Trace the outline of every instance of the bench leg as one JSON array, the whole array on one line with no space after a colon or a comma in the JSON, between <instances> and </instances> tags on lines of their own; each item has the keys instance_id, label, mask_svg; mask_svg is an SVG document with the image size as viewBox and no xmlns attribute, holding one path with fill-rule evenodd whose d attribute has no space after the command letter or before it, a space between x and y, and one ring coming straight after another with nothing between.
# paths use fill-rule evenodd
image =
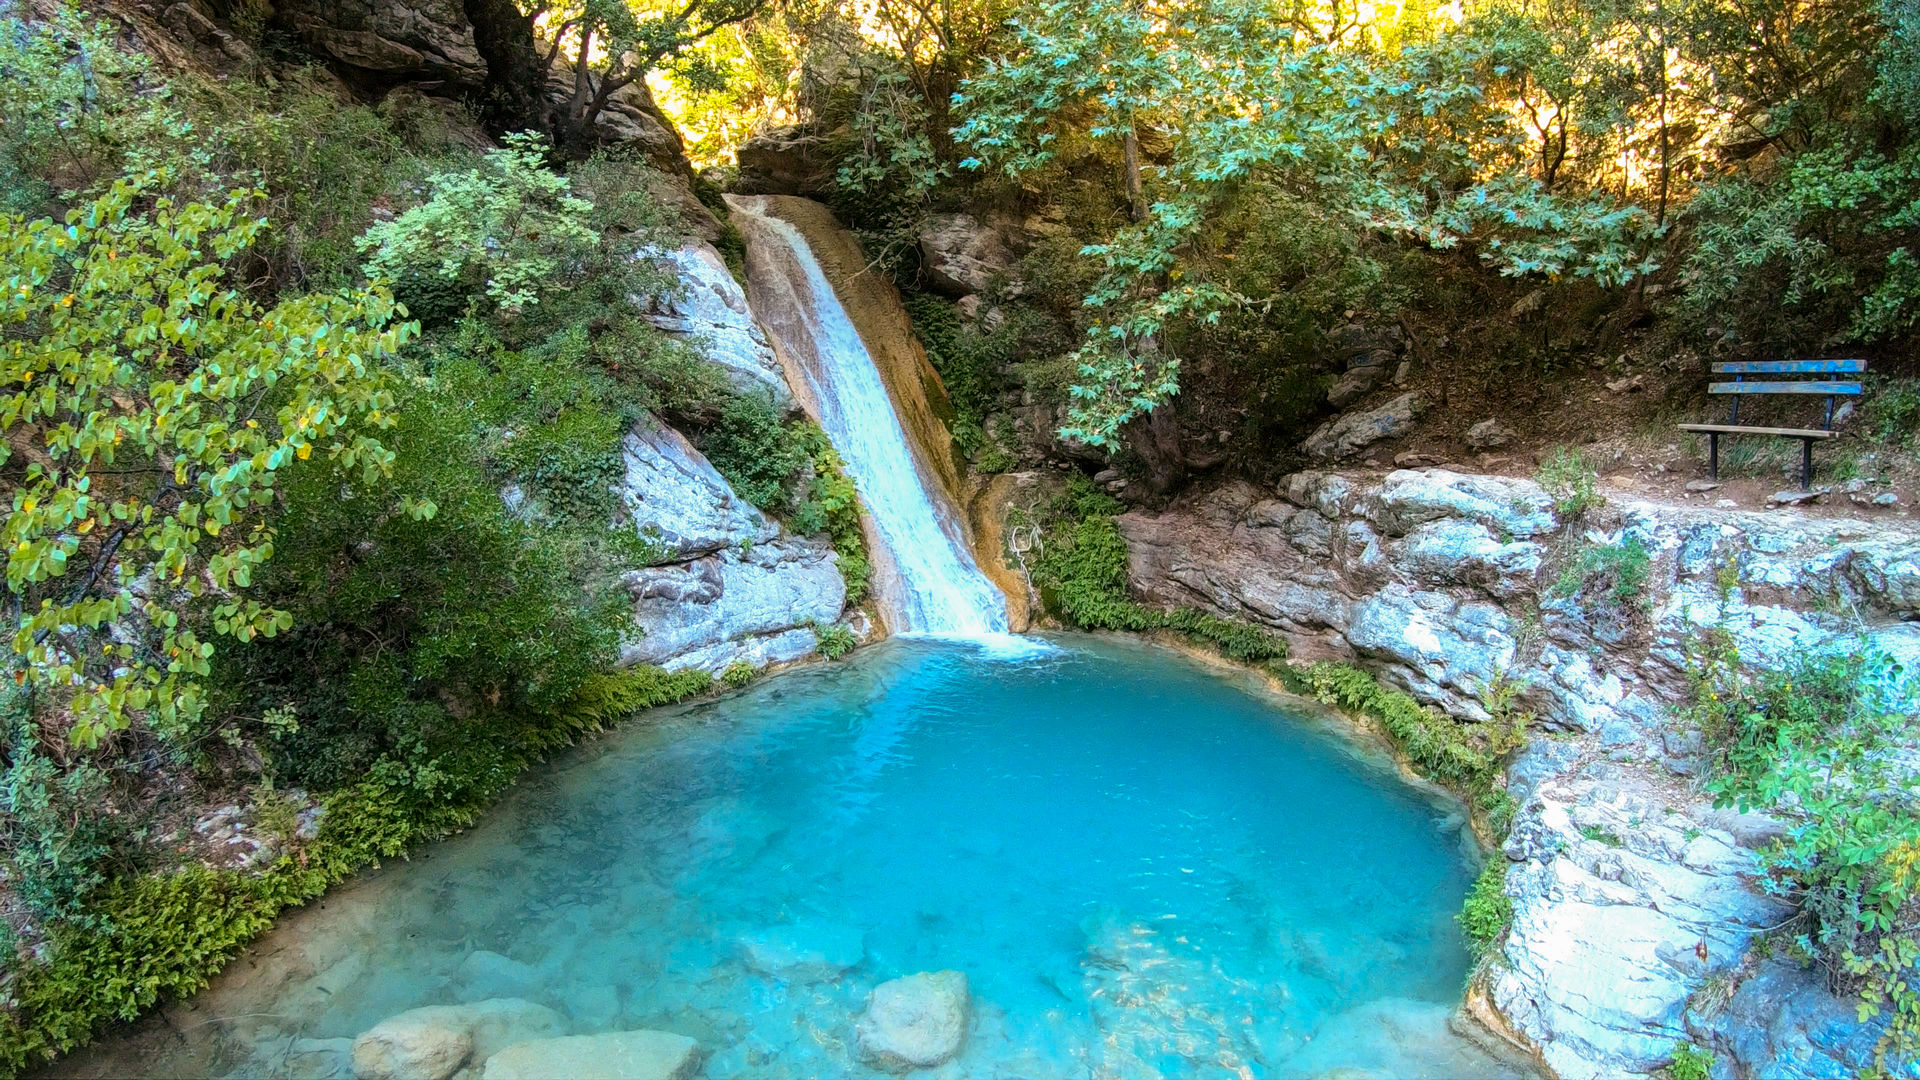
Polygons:
<instances>
[{"instance_id":1,"label":"bench leg","mask_svg":"<svg viewBox=\"0 0 1920 1080\"><path fill-rule=\"evenodd\" d=\"M1719 432L1709 432L1709 466L1710 480L1718 481L1718 448Z\"/></svg>"},{"instance_id":2,"label":"bench leg","mask_svg":"<svg viewBox=\"0 0 1920 1080\"><path fill-rule=\"evenodd\" d=\"M1802 439L1803 447L1801 475L1801 488L1802 492L1809 491L1812 471L1813 439Z\"/></svg>"}]
</instances>

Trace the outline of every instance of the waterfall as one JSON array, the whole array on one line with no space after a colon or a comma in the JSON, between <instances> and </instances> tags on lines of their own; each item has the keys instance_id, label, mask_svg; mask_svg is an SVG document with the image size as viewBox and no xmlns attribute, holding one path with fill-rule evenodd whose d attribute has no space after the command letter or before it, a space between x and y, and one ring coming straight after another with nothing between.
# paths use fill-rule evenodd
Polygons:
<instances>
[{"instance_id":1,"label":"waterfall","mask_svg":"<svg viewBox=\"0 0 1920 1080\"><path fill-rule=\"evenodd\" d=\"M854 479L883 552L876 552L876 567L890 567L897 580L877 592L883 615L895 633L968 638L1006 634L1009 625L1005 597L982 572L971 556L957 512L931 465L917 453L873 357L802 231L772 211L769 197L731 197L749 246L755 314L766 324L788 366L790 382L797 373L805 385L793 388L810 406Z\"/></svg>"}]
</instances>

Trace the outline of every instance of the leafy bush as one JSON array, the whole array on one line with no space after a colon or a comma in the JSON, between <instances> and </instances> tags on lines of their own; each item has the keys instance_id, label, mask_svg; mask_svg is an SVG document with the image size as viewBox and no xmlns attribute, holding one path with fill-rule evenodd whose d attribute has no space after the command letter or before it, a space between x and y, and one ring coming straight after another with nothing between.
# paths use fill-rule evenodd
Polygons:
<instances>
[{"instance_id":1,"label":"leafy bush","mask_svg":"<svg viewBox=\"0 0 1920 1080\"><path fill-rule=\"evenodd\" d=\"M1488 956L1510 929L1514 913L1512 900L1504 891L1511 864L1496 851L1477 876L1457 919L1476 960Z\"/></svg>"},{"instance_id":2,"label":"leafy bush","mask_svg":"<svg viewBox=\"0 0 1920 1080\"><path fill-rule=\"evenodd\" d=\"M413 333L409 324L391 325L392 299L379 289L287 298L267 308L226 280L227 264L253 243L264 223L245 212L256 192L236 192L220 205L142 199L163 176L123 180L61 225L0 216L0 322L12 344L0 359L0 429L10 441L0 451L16 492L5 530L8 587L17 599L13 646L32 692L71 711L73 741L86 747L140 718L162 730L195 723L205 703L199 684L216 649L207 632L246 641L290 626L287 612L238 596L275 551L269 524L278 477L315 454L362 485L376 486L393 461L375 435L390 425L394 398L380 368ZM109 640L108 628L138 612L145 641ZM21 459L11 446L39 446L31 459ZM135 590L134 582L150 573L156 587ZM432 510L403 501L407 513Z\"/></svg>"},{"instance_id":3,"label":"leafy bush","mask_svg":"<svg viewBox=\"0 0 1920 1080\"><path fill-rule=\"evenodd\" d=\"M501 313L514 313L538 303L542 293L578 272L585 251L599 244L601 237L587 222L594 205L570 194L570 182L546 168L544 144L537 136L522 133L506 135L502 148L487 152L482 166L458 173L440 173L427 178L430 198L391 221L374 224L358 243L370 255L364 269L370 278L393 285L406 298L416 283L454 285L463 296L485 295Z\"/></svg>"},{"instance_id":4,"label":"leafy bush","mask_svg":"<svg viewBox=\"0 0 1920 1080\"><path fill-rule=\"evenodd\" d=\"M1717 804L1773 814L1790 822L1786 836L1758 856L1769 891L1798 905L1804 921L1798 947L1823 965L1834 982L1859 993L1862 1018L1885 1012L1889 1024L1880 1050L1908 1053L1920 1046L1920 995L1914 988L1920 954L1920 777L1905 756L1920 704L1911 676L1885 654L1868 646L1844 652L1796 656L1784 670L1749 672L1723 636L1711 636L1694 664L1695 689L1687 715L1707 733L1719 751L1720 771L1708 786Z\"/></svg>"},{"instance_id":5,"label":"leafy bush","mask_svg":"<svg viewBox=\"0 0 1920 1080\"><path fill-rule=\"evenodd\" d=\"M758 673L751 663L744 660L736 660L725 669L721 676L721 681L730 688L740 688L752 682Z\"/></svg>"},{"instance_id":6,"label":"leafy bush","mask_svg":"<svg viewBox=\"0 0 1920 1080\"><path fill-rule=\"evenodd\" d=\"M816 628L818 636L818 650L822 656L830 660L837 659L854 649L858 645L858 640L850 629L841 625L832 625L824 627Z\"/></svg>"},{"instance_id":7,"label":"leafy bush","mask_svg":"<svg viewBox=\"0 0 1920 1080\"><path fill-rule=\"evenodd\" d=\"M1605 499L1597 493L1597 473L1579 449L1557 445L1549 451L1534 478L1553 500L1556 513L1563 519L1576 520L1604 503Z\"/></svg>"},{"instance_id":8,"label":"leafy bush","mask_svg":"<svg viewBox=\"0 0 1920 1080\"><path fill-rule=\"evenodd\" d=\"M7 694L5 705L8 729L6 752L9 763L0 786L0 853L4 854L6 879L12 891L34 917L43 921L63 921L92 931L102 928L102 918L88 908L92 892L105 880L108 860L127 836L123 822L105 811L111 807L108 776L92 762L81 760L64 769L43 751L22 694Z\"/></svg>"}]
</instances>

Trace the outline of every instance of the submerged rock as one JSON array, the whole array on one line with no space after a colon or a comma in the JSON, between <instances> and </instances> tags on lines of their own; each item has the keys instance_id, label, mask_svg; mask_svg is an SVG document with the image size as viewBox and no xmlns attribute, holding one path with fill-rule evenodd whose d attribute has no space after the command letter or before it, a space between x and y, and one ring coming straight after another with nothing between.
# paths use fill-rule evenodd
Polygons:
<instances>
[{"instance_id":1,"label":"submerged rock","mask_svg":"<svg viewBox=\"0 0 1920 1080\"><path fill-rule=\"evenodd\" d=\"M637 1030L539 1040L508 1047L488 1058L480 1080L689 1080L699 1072L700 1057L698 1041L686 1036L656 1030Z\"/></svg>"},{"instance_id":2,"label":"submerged rock","mask_svg":"<svg viewBox=\"0 0 1920 1080\"><path fill-rule=\"evenodd\" d=\"M472 1034L459 1007L434 1006L415 1009L384 1020L354 1040L351 1052L354 1074L358 1080L446 1080L466 1062L473 1048Z\"/></svg>"},{"instance_id":3,"label":"submerged rock","mask_svg":"<svg viewBox=\"0 0 1920 1080\"><path fill-rule=\"evenodd\" d=\"M881 983L871 994L866 1012L855 1025L855 1036L860 1058L874 1067L894 1073L940 1065L958 1054L966 1038L972 1002L966 974L960 971L948 970L930 973L924 972Z\"/></svg>"},{"instance_id":4,"label":"submerged rock","mask_svg":"<svg viewBox=\"0 0 1920 1080\"><path fill-rule=\"evenodd\" d=\"M771 928L743 938L740 943L743 960L749 969L759 974L792 982L807 983L835 980L861 963L865 956L864 935L857 927L822 922L807 922Z\"/></svg>"},{"instance_id":5,"label":"submerged rock","mask_svg":"<svg viewBox=\"0 0 1920 1080\"><path fill-rule=\"evenodd\" d=\"M353 1041L351 1052L354 1074L360 1080L444 1080L470 1061L479 1062L506 1046L557 1035L565 1030L565 1022L554 1010L519 998L503 998L450 1006L430 1006L409 1010L380 1022Z\"/></svg>"}]
</instances>

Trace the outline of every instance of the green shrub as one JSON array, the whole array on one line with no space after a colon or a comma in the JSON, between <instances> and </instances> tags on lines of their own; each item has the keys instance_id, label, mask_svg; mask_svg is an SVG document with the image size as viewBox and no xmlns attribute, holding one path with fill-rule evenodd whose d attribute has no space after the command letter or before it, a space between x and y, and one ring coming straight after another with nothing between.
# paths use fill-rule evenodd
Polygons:
<instances>
[{"instance_id":1,"label":"green shrub","mask_svg":"<svg viewBox=\"0 0 1920 1080\"><path fill-rule=\"evenodd\" d=\"M738 495L762 510L784 514L792 508L795 490L812 463L807 446L785 422L771 400L762 395L742 394L730 397L721 407L718 422L702 433L701 449Z\"/></svg>"},{"instance_id":2,"label":"green shrub","mask_svg":"<svg viewBox=\"0 0 1920 1080\"><path fill-rule=\"evenodd\" d=\"M1557 445L1549 451L1534 478L1553 500L1556 513L1564 519L1575 520L1604 503L1604 498L1597 493L1597 473L1579 449Z\"/></svg>"},{"instance_id":3,"label":"green shrub","mask_svg":"<svg viewBox=\"0 0 1920 1080\"><path fill-rule=\"evenodd\" d=\"M1748 672L1724 637L1711 638L1694 665L1694 694L1686 715L1707 733L1718 752L1719 772L1707 785L1717 804L1773 814L1790 822L1786 836L1758 856L1768 890L1797 905L1804 921L1795 941L1801 951L1825 967L1834 983L1858 992L1862 1019L1884 1013L1889 1024L1879 1050L1907 1054L1920 1047L1920 994L1914 990L1920 957L1920 778L1903 759L1920 704L1911 675L1889 656L1871 647L1796 657L1782 670Z\"/></svg>"},{"instance_id":4,"label":"green shrub","mask_svg":"<svg viewBox=\"0 0 1920 1080\"><path fill-rule=\"evenodd\" d=\"M1672 1060L1665 1070L1669 1080L1709 1080L1715 1060L1714 1054L1691 1043L1676 1043L1672 1053Z\"/></svg>"},{"instance_id":5,"label":"green shrub","mask_svg":"<svg viewBox=\"0 0 1920 1080\"><path fill-rule=\"evenodd\" d=\"M721 676L721 680L726 686L737 689L746 685L753 681L758 673L752 664L744 660L736 660L725 669Z\"/></svg>"},{"instance_id":6,"label":"green shrub","mask_svg":"<svg viewBox=\"0 0 1920 1080\"><path fill-rule=\"evenodd\" d=\"M818 650L821 655L830 660L837 659L854 649L858 645L858 640L849 628L839 625L816 628L819 641Z\"/></svg>"},{"instance_id":7,"label":"green shrub","mask_svg":"<svg viewBox=\"0 0 1920 1080\"><path fill-rule=\"evenodd\" d=\"M6 527L8 589L14 596L14 653L43 710L71 714L70 738L87 747L139 720L164 733L181 734L200 722L203 682L219 636L242 642L288 628L288 612L240 597L276 550L271 531L281 478L320 471L313 453L369 488L378 486L392 454L377 440L392 423L393 394L381 366L413 336L411 324L392 324L393 300L378 288L285 298L270 306L251 299L230 272L264 226L249 210L255 193L236 191L219 204L179 203L152 194L163 174L121 180L64 222L0 215L0 318L9 346L0 356L0 463L33 445L33 461L19 460ZM146 574L184 594L133 585ZM431 514L431 507L402 499L404 513Z\"/></svg>"},{"instance_id":8,"label":"green shrub","mask_svg":"<svg viewBox=\"0 0 1920 1080\"><path fill-rule=\"evenodd\" d=\"M1513 902L1504 890L1511 864L1496 851L1477 877L1457 918L1476 961L1490 954L1509 930L1514 915Z\"/></svg>"},{"instance_id":9,"label":"green shrub","mask_svg":"<svg viewBox=\"0 0 1920 1080\"><path fill-rule=\"evenodd\" d=\"M456 286L468 297L484 296L497 311L512 314L538 303L542 295L579 269L582 254L600 244L601 236L588 223L593 204L570 194L570 182L546 168L544 143L535 135L520 133L507 135L501 148L487 152L482 166L459 172L438 173L428 178L429 199L392 220L374 224L358 243L369 256L364 268L370 278L393 285L403 298L413 282L440 282Z\"/></svg>"},{"instance_id":10,"label":"green shrub","mask_svg":"<svg viewBox=\"0 0 1920 1080\"><path fill-rule=\"evenodd\" d=\"M1096 490L1085 478L1076 476L1044 512L1041 553L1029 568L1044 605L1068 624L1079 628L1139 632L1166 628L1242 662L1259 662L1285 658L1285 642L1262 628L1184 607L1163 613L1135 602L1127 596L1128 568L1126 545L1114 520L1121 504Z\"/></svg>"},{"instance_id":11,"label":"green shrub","mask_svg":"<svg viewBox=\"0 0 1920 1080\"><path fill-rule=\"evenodd\" d=\"M1551 591L1554 595L1565 596L1596 594L1616 608L1635 608L1647 606L1649 600L1645 593L1651 567L1651 554L1639 537L1629 534L1615 543L1588 546L1581 551L1578 558L1564 570Z\"/></svg>"},{"instance_id":12,"label":"green shrub","mask_svg":"<svg viewBox=\"0 0 1920 1080\"><path fill-rule=\"evenodd\" d=\"M6 694L8 736L5 750L10 763L0 785L0 855L4 856L7 882L14 896L40 921L64 921L82 929L100 930L103 919L90 908L91 893L106 879L107 862L128 836L124 821L107 811L111 808L108 776L98 766L84 759L63 768L38 747L38 733L27 712L24 694Z\"/></svg>"},{"instance_id":13,"label":"green shrub","mask_svg":"<svg viewBox=\"0 0 1920 1080\"><path fill-rule=\"evenodd\" d=\"M1327 704L1365 715L1377 721L1421 773L1464 793L1497 833L1504 831L1515 808L1502 783L1501 758L1524 742L1514 734L1510 722L1497 717L1491 724L1456 721L1422 705L1407 694L1385 688L1367 672L1338 662L1320 662L1301 668L1290 668L1283 674L1295 687Z\"/></svg>"}]
</instances>

